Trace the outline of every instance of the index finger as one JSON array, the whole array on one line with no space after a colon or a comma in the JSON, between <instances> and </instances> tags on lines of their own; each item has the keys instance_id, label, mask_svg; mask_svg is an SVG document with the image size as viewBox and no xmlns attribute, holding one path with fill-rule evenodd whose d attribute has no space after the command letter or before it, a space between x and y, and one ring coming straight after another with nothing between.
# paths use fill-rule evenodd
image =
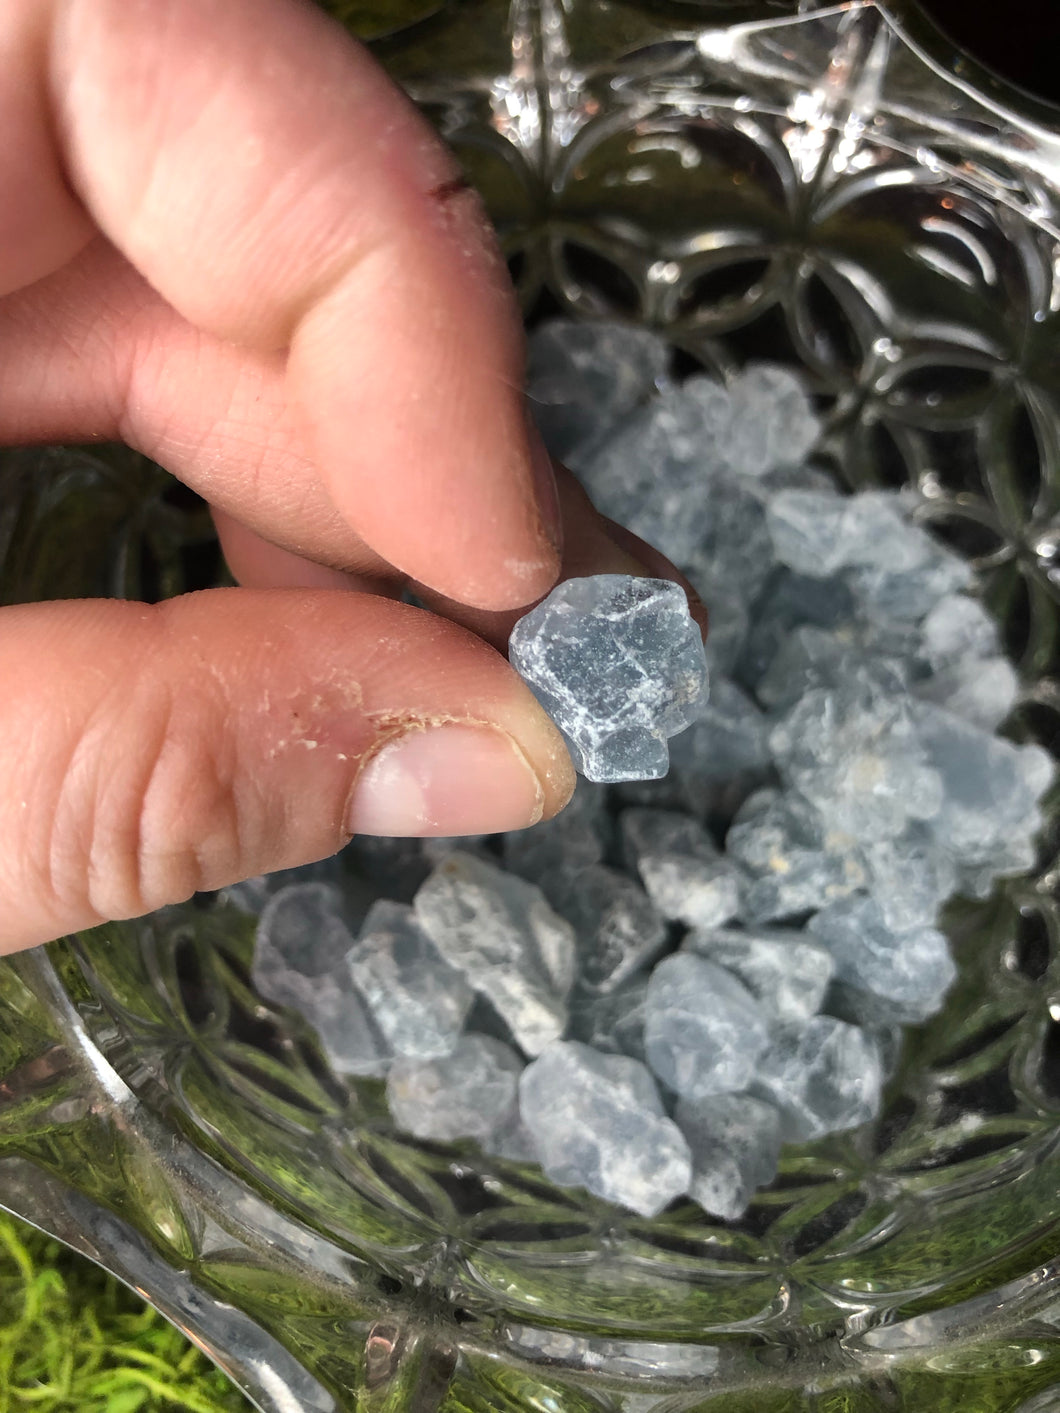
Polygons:
<instances>
[{"instance_id":1,"label":"index finger","mask_svg":"<svg viewBox=\"0 0 1060 1413\"><path fill-rule=\"evenodd\" d=\"M527 425L522 398L522 335L513 296L487 222L447 151L365 52L307 2L284 0L53 0L44 44L35 40L25 58L42 63L60 146L55 158L97 224L165 299L196 327L256 352L287 349L287 381L324 488L337 510L380 557L447 596L490 609L524 604L548 591L559 566L546 459ZM15 0L14 12L41 14L40 0ZM0 156L0 187L11 176Z\"/></svg>"}]
</instances>

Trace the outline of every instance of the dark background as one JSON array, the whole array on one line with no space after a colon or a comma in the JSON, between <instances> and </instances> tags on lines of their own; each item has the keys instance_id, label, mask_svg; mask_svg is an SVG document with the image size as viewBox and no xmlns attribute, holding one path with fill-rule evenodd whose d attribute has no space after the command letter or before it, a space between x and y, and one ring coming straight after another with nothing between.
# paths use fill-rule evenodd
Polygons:
<instances>
[{"instance_id":1,"label":"dark background","mask_svg":"<svg viewBox=\"0 0 1060 1413\"><path fill-rule=\"evenodd\" d=\"M1060 0L919 0L937 25L981 63L1036 95L1060 103Z\"/></svg>"}]
</instances>

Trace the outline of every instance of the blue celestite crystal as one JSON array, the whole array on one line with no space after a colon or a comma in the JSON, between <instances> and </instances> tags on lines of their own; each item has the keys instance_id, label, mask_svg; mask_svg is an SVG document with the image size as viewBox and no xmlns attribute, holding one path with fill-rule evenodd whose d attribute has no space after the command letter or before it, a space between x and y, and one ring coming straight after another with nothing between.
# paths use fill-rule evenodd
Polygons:
<instances>
[{"instance_id":1,"label":"blue celestite crystal","mask_svg":"<svg viewBox=\"0 0 1060 1413\"><path fill-rule=\"evenodd\" d=\"M509 643L510 659L567 738L576 767L591 781L604 782L661 778L669 767L667 740L693 723L705 701L708 680L700 631L689 614L684 590L669 581L618 575L599 575L563 581L548 597L515 625Z\"/></svg>"}]
</instances>

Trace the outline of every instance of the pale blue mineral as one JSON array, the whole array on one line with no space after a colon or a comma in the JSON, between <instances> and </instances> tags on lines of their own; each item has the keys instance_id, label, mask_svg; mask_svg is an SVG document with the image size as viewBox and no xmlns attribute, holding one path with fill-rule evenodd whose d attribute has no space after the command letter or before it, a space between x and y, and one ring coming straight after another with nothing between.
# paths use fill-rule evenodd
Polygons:
<instances>
[{"instance_id":1,"label":"pale blue mineral","mask_svg":"<svg viewBox=\"0 0 1060 1413\"><path fill-rule=\"evenodd\" d=\"M896 839L864 841L860 852L864 863L868 889L878 901L885 925L898 933L932 924L941 905L958 889L958 871L955 862L934 839L924 824L911 824L905 833Z\"/></svg>"},{"instance_id":2,"label":"pale blue mineral","mask_svg":"<svg viewBox=\"0 0 1060 1413\"><path fill-rule=\"evenodd\" d=\"M745 1088L753 1078L757 1061L769 1040L769 1027L765 1012L742 983L718 965L687 952L667 956L651 973L645 1004L644 1042L647 1061L654 1074L673 1092L691 1099Z\"/></svg>"},{"instance_id":3,"label":"pale blue mineral","mask_svg":"<svg viewBox=\"0 0 1060 1413\"><path fill-rule=\"evenodd\" d=\"M865 886L866 873L853 836L829 825L828 818L794 791L783 792L768 790L751 795L738 812L726 838L726 853L746 871L741 901L742 914L749 923L759 924L802 915Z\"/></svg>"},{"instance_id":4,"label":"pale blue mineral","mask_svg":"<svg viewBox=\"0 0 1060 1413\"><path fill-rule=\"evenodd\" d=\"M753 1093L780 1109L784 1139L801 1142L864 1124L878 1114L884 1073L876 1040L864 1029L821 1014L805 1025L779 1028L773 1032L768 1050L760 1057L752 1085Z\"/></svg>"},{"instance_id":5,"label":"pale blue mineral","mask_svg":"<svg viewBox=\"0 0 1060 1413\"><path fill-rule=\"evenodd\" d=\"M404 1056L396 1060L387 1074L387 1099L395 1124L420 1138L444 1142L469 1137L487 1145L494 1135L507 1129L515 1119L519 1078L524 1063L512 1048L489 1036L470 1034L462 1037L450 1054L439 1058L419 1060Z\"/></svg>"},{"instance_id":6,"label":"pale blue mineral","mask_svg":"<svg viewBox=\"0 0 1060 1413\"><path fill-rule=\"evenodd\" d=\"M813 917L807 927L812 937L829 950L835 962L836 978L842 985L872 994L872 1012L878 1021L919 1022L938 1012L957 973L946 938L931 926L921 926L898 934L887 927L878 901L863 895L831 904Z\"/></svg>"},{"instance_id":7,"label":"pale blue mineral","mask_svg":"<svg viewBox=\"0 0 1060 1413\"><path fill-rule=\"evenodd\" d=\"M628 866L639 873L647 893L663 916L693 927L714 928L734 918L739 910L741 873L730 861L722 858L710 835L696 819L681 813L650 809L629 809L621 814L620 825Z\"/></svg>"},{"instance_id":8,"label":"pale blue mineral","mask_svg":"<svg viewBox=\"0 0 1060 1413\"><path fill-rule=\"evenodd\" d=\"M771 757L768 743L769 721L759 707L736 685L722 677L712 678L709 698L696 722L670 742L670 772L662 782L620 784L617 791L627 803L682 808L700 817L710 812L728 815L771 774Z\"/></svg>"},{"instance_id":9,"label":"pale blue mineral","mask_svg":"<svg viewBox=\"0 0 1060 1413\"><path fill-rule=\"evenodd\" d=\"M925 657L934 668L946 667L961 661L996 657L1001 651L997 624L979 600L964 594L951 594L940 599L922 621L921 630Z\"/></svg>"},{"instance_id":10,"label":"pale blue mineral","mask_svg":"<svg viewBox=\"0 0 1060 1413\"><path fill-rule=\"evenodd\" d=\"M270 898L259 919L252 970L253 984L264 998L299 1011L312 1026L335 1069L352 1074L375 1075L383 1073L392 1052L354 984L345 960L355 941L340 915L342 903L340 891L326 883L287 884Z\"/></svg>"},{"instance_id":11,"label":"pale blue mineral","mask_svg":"<svg viewBox=\"0 0 1060 1413\"><path fill-rule=\"evenodd\" d=\"M768 505L767 520L778 558L802 575L825 578L842 572L862 609L870 617L912 622L923 618L941 598L968 586L972 577L968 565L912 521L910 507L900 494L875 490L848 497L831 497L824 492L793 490L780 492Z\"/></svg>"},{"instance_id":12,"label":"pale blue mineral","mask_svg":"<svg viewBox=\"0 0 1060 1413\"><path fill-rule=\"evenodd\" d=\"M435 869L417 893L414 904L417 921L451 967L463 974L468 984L486 999L524 1052L535 1055L563 1033L567 1018L566 999L573 981L575 953L573 929L551 909L538 888L474 856L455 853Z\"/></svg>"},{"instance_id":13,"label":"pale blue mineral","mask_svg":"<svg viewBox=\"0 0 1060 1413\"><path fill-rule=\"evenodd\" d=\"M692 1170L688 1146L674 1122L666 1116L654 1081L643 1064L625 1056L601 1054L579 1042L557 1042L525 1068L519 1084L520 1113L545 1173L560 1186L582 1186L596 1195L650 1218L687 1190Z\"/></svg>"},{"instance_id":14,"label":"pale blue mineral","mask_svg":"<svg viewBox=\"0 0 1060 1413\"><path fill-rule=\"evenodd\" d=\"M579 985L590 990L610 991L653 962L666 944L666 924L650 898L627 876L599 863L580 868L558 869L549 880L548 895L556 911L569 922L575 931Z\"/></svg>"},{"instance_id":15,"label":"pale blue mineral","mask_svg":"<svg viewBox=\"0 0 1060 1413\"><path fill-rule=\"evenodd\" d=\"M695 1101L679 1100L673 1117L689 1145L693 1169L689 1195L708 1213L730 1221L741 1218L757 1190L771 1182L776 1174L781 1145L781 1123L778 1109L746 1093L713 1096Z\"/></svg>"},{"instance_id":16,"label":"pale blue mineral","mask_svg":"<svg viewBox=\"0 0 1060 1413\"><path fill-rule=\"evenodd\" d=\"M733 974L754 998L769 1021L781 1024L804 1023L821 1009L829 985L835 972L835 964L827 948L816 937L792 929L692 930L682 942L682 949L708 959Z\"/></svg>"},{"instance_id":17,"label":"pale blue mineral","mask_svg":"<svg viewBox=\"0 0 1060 1413\"><path fill-rule=\"evenodd\" d=\"M626 415L665 384L670 353L664 341L648 330L606 321L577 323L566 320L551 320L537 326L529 336L527 348L527 396L532 415L552 455L574 466Z\"/></svg>"},{"instance_id":18,"label":"pale blue mineral","mask_svg":"<svg viewBox=\"0 0 1060 1413\"><path fill-rule=\"evenodd\" d=\"M944 707L949 712L993 733L1010 714L1018 699L1019 685L1016 671L1005 658L995 657L987 659L964 659L942 668L934 675L916 686L916 696Z\"/></svg>"},{"instance_id":19,"label":"pale blue mineral","mask_svg":"<svg viewBox=\"0 0 1060 1413\"><path fill-rule=\"evenodd\" d=\"M910 821L938 818L946 789L937 764L929 753L919 717L930 708L881 690L877 681L855 670L850 679L837 689L812 689L783 716L769 739L783 778L828 816L835 829L857 838L892 838L904 832Z\"/></svg>"},{"instance_id":20,"label":"pale blue mineral","mask_svg":"<svg viewBox=\"0 0 1060 1413\"><path fill-rule=\"evenodd\" d=\"M1054 779L1055 768L1049 755L1039 746L1014 744L988 733L938 707L924 703L916 703L917 736L925 758L942 782L942 799L928 826L939 844L962 864L980 867L1003 855L1013 839L1028 839L1039 822L1038 800Z\"/></svg>"},{"instance_id":21,"label":"pale blue mineral","mask_svg":"<svg viewBox=\"0 0 1060 1413\"><path fill-rule=\"evenodd\" d=\"M694 554L710 520L708 480L719 436L728 426L729 404L726 392L714 381L696 376L681 386L667 391L625 420L602 446L578 465L579 477L598 510L656 546L676 563L683 564Z\"/></svg>"},{"instance_id":22,"label":"pale blue mineral","mask_svg":"<svg viewBox=\"0 0 1060 1413\"><path fill-rule=\"evenodd\" d=\"M751 476L761 476L778 467L801 463L812 449L820 434L820 424L801 378L792 369L772 363L751 363L728 384L731 412L729 436L724 448L727 461L736 472Z\"/></svg>"},{"instance_id":23,"label":"pale blue mineral","mask_svg":"<svg viewBox=\"0 0 1060 1413\"><path fill-rule=\"evenodd\" d=\"M411 907L381 898L373 905L363 925L356 946L348 953L347 964L355 985L367 1003L377 1025L394 1054L419 1059L429 1059L448 1054L455 1048L474 995L462 974L443 961L434 944L418 924Z\"/></svg>"},{"instance_id":24,"label":"pale blue mineral","mask_svg":"<svg viewBox=\"0 0 1060 1413\"><path fill-rule=\"evenodd\" d=\"M668 740L694 722L706 699L706 669L701 633L689 614L684 590L668 581L617 575L599 575L562 582L545 600L516 623L509 642L510 659L567 738L576 768L589 779L598 782L660 778L669 766Z\"/></svg>"},{"instance_id":25,"label":"pale blue mineral","mask_svg":"<svg viewBox=\"0 0 1060 1413\"><path fill-rule=\"evenodd\" d=\"M644 1062L644 1012L648 983L647 974L639 974L621 986L606 992L577 991L572 999L570 1038L581 1041L602 1052L624 1054Z\"/></svg>"}]
</instances>

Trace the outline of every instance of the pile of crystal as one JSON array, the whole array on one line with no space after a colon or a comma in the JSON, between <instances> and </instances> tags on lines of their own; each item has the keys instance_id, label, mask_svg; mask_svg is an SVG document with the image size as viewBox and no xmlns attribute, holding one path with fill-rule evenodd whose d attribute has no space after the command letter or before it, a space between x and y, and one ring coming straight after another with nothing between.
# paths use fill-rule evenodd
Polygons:
<instances>
[{"instance_id":1,"label":"pile of crystal","mask_svg":"<svg viewBox=\"0 0 1060 1413\"><path fill-rule=\"evenodd\" d=\"M648 333L612 325L551 323L531 338L530 394L553 450L574 466L602 511L653 542L688 572L711 611L709 696L697 696L693 723L669 741L670 767L664 778L580 785L561 815L522 833L460 840L356 839L336 861L242 885L230 897L260 915L253 975L261 994L308 1017L337 1071L384 1079L394 1124L423 1140L473 1142L495 1161L537 1163L549 1178L650 1217L685 1196L715 1217L736 1221L776 1171L782 1143L801 1143L872 1121L900 1055L901 1027L937 1016L956 972L937 914L950 895L987 896L997 878L1028 869L1052 768L1047 754L996 734L1017 699L1017 683L965 564L916 523L915 504L890 491L843 496L810 460L821 428L802 383L784 368L753 364L724 383L702 374L671 381L667 346ZM565 687L582 690L588 674L573 654Z\"/></svg>"}]
</instances>

